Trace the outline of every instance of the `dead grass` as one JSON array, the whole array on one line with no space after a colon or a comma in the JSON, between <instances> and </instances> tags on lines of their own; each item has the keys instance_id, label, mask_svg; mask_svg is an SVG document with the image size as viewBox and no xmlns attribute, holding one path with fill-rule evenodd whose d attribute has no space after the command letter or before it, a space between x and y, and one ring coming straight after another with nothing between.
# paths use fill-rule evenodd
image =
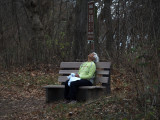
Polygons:
<instances>
[{"instance_id":1,"label":"dead grass","mask_svg":"<svg viewBox=\"0 0 160 120\"><path fill-rule=\"evenodd\" d=\"M0 79L0 91L1 89L0 98L0 119L5 120L14 120L12 119L21 120L64 120L68 119L79 120L83 119L84 120L124 120L138 120L136 119L148 120L151 118L155 119L151 113L147 116L145 116L144 112L140 110L135 99L135 94L128 76L124 73L120 73L119 71L113 71L112 78L112 94L108 96L103 96L97 100L83 103L78 103L74 105L64 104L62 100L56 103L46 104L45 101L45 92L42 86L50 84L58 84L57 79L58 75L55 73L59 73L57 71L51 72L46 73L41 71L22 71L24 72L19 71L9 72L5 71L1 72Z\"/></svg>"}]
</instances>

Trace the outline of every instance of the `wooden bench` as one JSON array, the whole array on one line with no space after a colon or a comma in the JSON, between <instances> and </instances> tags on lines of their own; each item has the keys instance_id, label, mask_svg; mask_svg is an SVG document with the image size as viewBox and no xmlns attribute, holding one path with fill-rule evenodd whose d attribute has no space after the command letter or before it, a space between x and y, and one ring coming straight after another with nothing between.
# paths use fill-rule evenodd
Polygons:
<instances>
[{"instance_id":1,"label":"wooden bench","mask_svg":"<svg viewBox=\"0 0 160 120\"><path fill-rule=\"evenodd\" d=\"M110 83L110 72L111 62L100 62L96 63L96 73L95 82L93 86L83 86L79 87L78 93L77 96L77 100L81 101L85 101L98 98L99 97L102 95L104 95L111 92ZM61 62L60 67L58 81L62 84L60 85L50 85L44 86L44 87L46 91L46 102L51 102L61 100L65 99L64 98L64 87L65 89L64 83L67 79L67 76L71 73L78 73L78 70L82 62Z\"/></svg>"}]
</instances>

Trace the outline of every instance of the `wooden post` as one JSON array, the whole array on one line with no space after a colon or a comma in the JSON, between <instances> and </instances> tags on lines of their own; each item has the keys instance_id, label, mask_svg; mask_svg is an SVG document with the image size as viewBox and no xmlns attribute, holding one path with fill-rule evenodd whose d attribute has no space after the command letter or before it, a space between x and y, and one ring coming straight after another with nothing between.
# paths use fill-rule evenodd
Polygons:
<instances>
[{"instance_id":1,"label":"wooden post","mask_svg":"<svg viewBox=\"0 0 160 120\"><path fill-rule=\"evenodd\" d=\"M94 50L94 12L95 4L94 6L95 2L94 1L90 1L89 3L88 1L88 27L87 31L88 29L87 37L88 43L90 46L90 52L93 52Z\"/></svg>"}]
</instances>

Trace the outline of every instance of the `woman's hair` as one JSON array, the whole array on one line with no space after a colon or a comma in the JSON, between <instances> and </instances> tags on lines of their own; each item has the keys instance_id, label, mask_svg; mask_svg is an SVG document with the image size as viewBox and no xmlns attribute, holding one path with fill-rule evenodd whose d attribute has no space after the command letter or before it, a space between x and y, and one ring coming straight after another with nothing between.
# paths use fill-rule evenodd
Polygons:
<instances>
[{"instance_id":1,"label":"woman's hair","mask_svg":"<svg viewBox=\"0 0 160 120\"><path fill-rule=\"evenodd\" d=\"M98 53L93 52L94 56L92 57L96 58L94 60L95 64L97 62L99 62L99 58L97 54Z\"/></svg>"}]
</instances>

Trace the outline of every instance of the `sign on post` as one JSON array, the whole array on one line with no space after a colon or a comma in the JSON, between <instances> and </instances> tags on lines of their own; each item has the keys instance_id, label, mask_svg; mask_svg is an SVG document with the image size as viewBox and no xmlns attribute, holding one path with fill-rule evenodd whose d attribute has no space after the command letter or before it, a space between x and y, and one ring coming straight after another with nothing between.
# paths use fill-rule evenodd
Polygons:
<instances>
[{"instance_id":1,"label":"sign on post","mask_svg":"<svg viewBox=\"0 0 160 120\"><path fill-rule=\"evenodd\" d=\"M88 2L88 43L92 43L91 44L92 49L94 49L94 1L90 1L92 2Z\"/></svg>"}]
</instances>

